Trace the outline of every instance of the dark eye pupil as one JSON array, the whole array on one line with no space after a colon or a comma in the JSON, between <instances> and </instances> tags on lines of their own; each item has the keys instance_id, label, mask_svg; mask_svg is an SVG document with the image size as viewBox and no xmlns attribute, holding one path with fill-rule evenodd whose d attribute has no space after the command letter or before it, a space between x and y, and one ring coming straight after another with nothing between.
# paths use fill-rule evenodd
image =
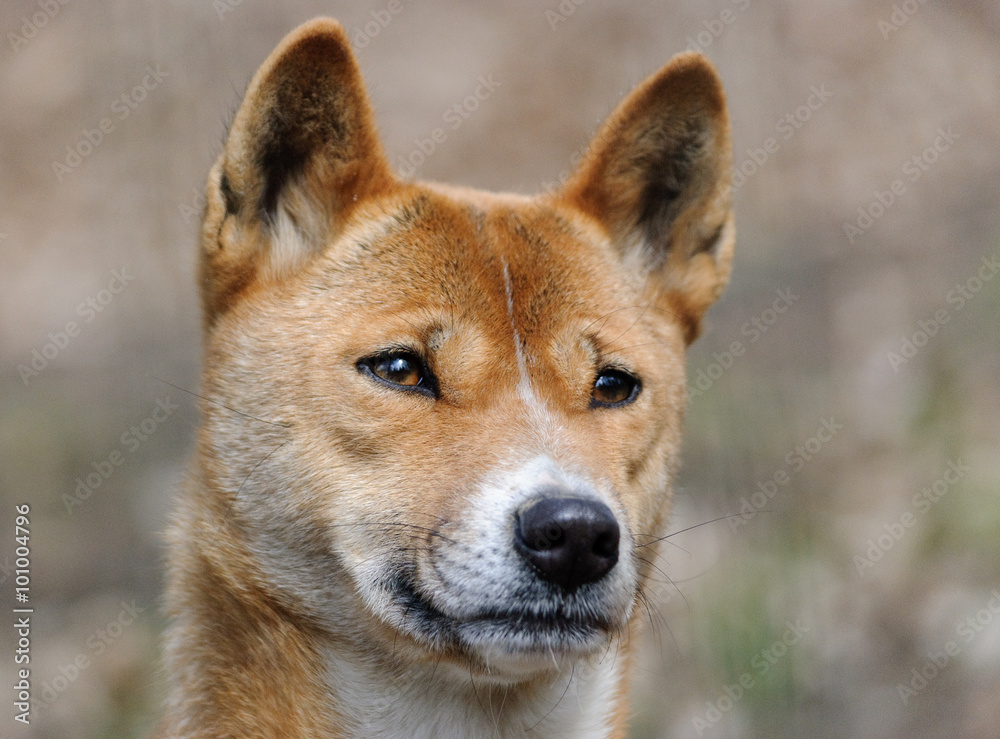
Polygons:
<instances>
[{"instance_id":1,"label":"dark eye pupil","mask_svg":"<svg viewBox=\"0 0 1000 739\"><path fill-rule=\"evenodd\" d=\"M379 359L372 368L375 374L386 381L405 386L416 386L420 384L423 378L420 366L416 359L405 355L391 355Z\"/></svg>"},{"instance_id":2,"label":"dark eye pupil","mask_svg":"<svg viewBox=\"0 0 1000 739\"><path fill-rule=\"evenodd\" d=\"M607 370L599 375L595 381L592 392L593 400L603 405L617 404L630 399L635 389L637 382L635 378L624 372L617 370Z\"/></svg>"}]
</instances>

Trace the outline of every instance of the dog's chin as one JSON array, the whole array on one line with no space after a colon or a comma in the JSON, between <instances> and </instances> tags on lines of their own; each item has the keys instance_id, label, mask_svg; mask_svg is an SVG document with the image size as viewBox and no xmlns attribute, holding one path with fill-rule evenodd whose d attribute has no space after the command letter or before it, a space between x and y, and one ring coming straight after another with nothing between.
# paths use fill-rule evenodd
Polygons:
<instances>
[{"instance_id":1,"label":"dog's chin","mask_svg":"<svg viewBox=\"0 0 1000 739\"><path fill-rule=\"evenodd\" d=\"M393 620L395 627L431 651L459 658L481 675L500 681L523 679L547 671L559 670L578 659L606 651L614 634L622 629L630 608L614 614L603 614L600 609L590 609L586 616L559 612L538 613L516 608L488 608L461 615L449 615L421 595L407 581L397 581L393 588Z\"/></svg>"},{"instance_id":2,"label":"dog's chin","mask_svg":"<svg viewBox=\"0 0 1000 739\"><path fill-rule=\"evenodd\" d=\"M510 614L503 617L486 617L461 623L458 630L462 643L469 654L474 656L494 674L521 678L547 671L560 670L566 664L607 649L613 630L607 623L565 619L560 617L540 618L516 614Z\"/></svg>"}]
</instances>

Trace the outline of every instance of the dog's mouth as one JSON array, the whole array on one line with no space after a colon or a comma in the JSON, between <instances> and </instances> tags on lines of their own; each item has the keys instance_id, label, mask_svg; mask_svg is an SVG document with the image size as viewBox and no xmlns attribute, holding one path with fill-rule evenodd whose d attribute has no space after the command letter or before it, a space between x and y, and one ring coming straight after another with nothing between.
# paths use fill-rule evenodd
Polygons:
<instances>
[{"instance_id":1,"label":"dog's mouth","mask_svg":"<svg viewBox=\"0 0 1000 739\"><path fill-rule=\"evenodd\" d=\"M528 603L521 607L488 605L461 615L448 615L420 593L411 577L398 575L391 580L388 588L398 609L397 627L434 649L453 650L457 648L463 652L528 658L540 655L546 657L585 654L605 647L616 628L612 618L601 613L596 609L587 609L555 600L546 604Z\"/></svg>"}]
</instances>

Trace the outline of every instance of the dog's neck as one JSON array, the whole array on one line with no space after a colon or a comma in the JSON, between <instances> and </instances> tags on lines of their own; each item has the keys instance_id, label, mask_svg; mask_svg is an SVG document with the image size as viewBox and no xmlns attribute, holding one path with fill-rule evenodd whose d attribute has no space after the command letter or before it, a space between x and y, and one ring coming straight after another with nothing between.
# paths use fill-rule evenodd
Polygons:
<instances>
[{"instance_id":1,"label":"dog's neck","mask_svg":"<svg viewBox=\"0 0 1000 739\"><path fill-rule=\"evenodd\" d=\"M502 686L474 676L458 667L430 664L389 668L380 660L342 650L329 650L327 661L327 681L345 725L346 736L410 739L465 739L469 737L545 737L549 739L597 739L623 736L624 679L626 655L612 647L608 652L523 683Z\"/></svg>"}]
</instances>

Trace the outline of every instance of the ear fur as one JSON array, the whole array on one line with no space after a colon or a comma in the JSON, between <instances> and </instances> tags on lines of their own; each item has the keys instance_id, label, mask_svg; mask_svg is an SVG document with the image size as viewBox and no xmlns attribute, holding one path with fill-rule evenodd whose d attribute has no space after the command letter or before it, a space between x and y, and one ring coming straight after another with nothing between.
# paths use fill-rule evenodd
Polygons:
<instances>
[{"instance_id":1,"label":"ear fur","mask_svg":"<svg viewBox=\"0 0 1000 739\"><path fill-rule=\"evenodd\" d=\"M225 147L210 174L202 236L202 281L206 318L209 325L252 280L284 275L324 248L338 232L360 201L389 191L396 184L379 140L364 85L343 26L331 19L318 18L298 27L278 45L254 76L230 128Z\"/></svg>"},{"instance_id":2,"label":"ear fur","mask_svg":"<svg viewBox=\"0 0 1000 739\"><path fill-rule=\"evenodd\" d=\"M669 306L684 322L689 343L697 336L702 315L721 292L728 280L735 238L730 198L732 160L729 121L722 85L711 63L702 55L690 52L679 55L634 90L616 109L597 134L578 169L566 185L559 198L598 220L620 251L623 260L656 286Z\"/></svg>"}]
</instances>

